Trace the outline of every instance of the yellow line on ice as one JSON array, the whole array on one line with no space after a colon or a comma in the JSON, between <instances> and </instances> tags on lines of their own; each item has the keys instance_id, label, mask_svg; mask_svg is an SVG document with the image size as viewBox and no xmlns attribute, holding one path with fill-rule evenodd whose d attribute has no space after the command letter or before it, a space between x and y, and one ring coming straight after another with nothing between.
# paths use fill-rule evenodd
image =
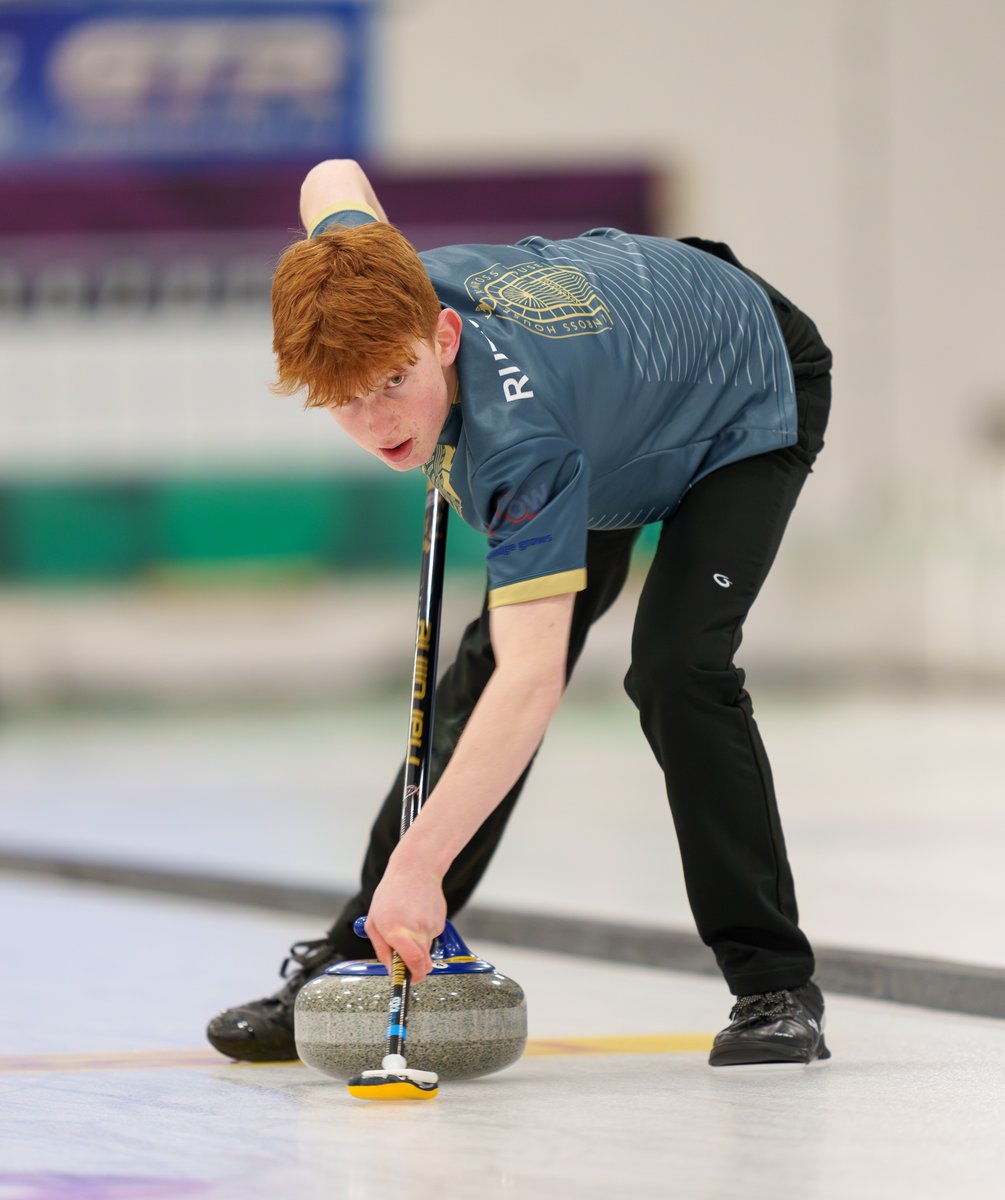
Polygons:
<instances>
[{"instance_id":1,"label":"yellow line on ice","mask_svg":"<svg viewBox=\"0 0 1005 1200\"><path fill-rule=\"evenodd\" d=\"M69 1054L0 1055L0 1074L35 1074L86 1071L114 1071L130 1069L146 1070L203 1067L226 1064L220 1055L210 1050L162 1050L97 1052Z\"/></svg>"},{"instance_id":2,"label":"yellow line on ice","mask_svg":"<svg viewBox=\"0 0 1005 1200\"><path fill-rule=\"evenodd\" d=\"M547 1056L655 1054L686 1053L708 1051L712 1046L713 1034L668 1034L664 1035L643 1035L603 1036L568 1039L529 1039L525 1053L526 1057Z\"/></svg>"},{"instance_id":3,"label":"yellow line on ice","mask_svg":"<svg viewBox=\"0 0 1005 1200\"><path fill-rule=\"evenodd\" d=\"M94 1052L67 1054L0 1055L0 1075L61 1073L87 1071L149 1070L204 1068L208 1067L254 1069L261 1067L300 1066L298 1060L263 1064L231 1063L211 1049ZM582 1037L559 1039L529 1039L524 1057L693 1053L706 1051L711 1047L713 1034L668 1034Z\"/></svg>"}]
</instances>

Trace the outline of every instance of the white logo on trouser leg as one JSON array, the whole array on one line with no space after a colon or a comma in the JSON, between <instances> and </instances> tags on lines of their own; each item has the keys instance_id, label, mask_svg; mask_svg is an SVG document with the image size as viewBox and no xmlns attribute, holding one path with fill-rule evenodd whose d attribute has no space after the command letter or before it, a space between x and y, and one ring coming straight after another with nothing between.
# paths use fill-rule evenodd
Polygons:
<instances>
[{"instance_id":1,"label":"white logo on trouser leg","mask_svg":"<svg viewBox=\"0 0 1005 1200\"><path fill-rule=\"evenodd\" d=\"M727 576L720 573L713 574L714 581L721 587L728 588L732 585L731 579Z\"/></svg>"}]
</instances>

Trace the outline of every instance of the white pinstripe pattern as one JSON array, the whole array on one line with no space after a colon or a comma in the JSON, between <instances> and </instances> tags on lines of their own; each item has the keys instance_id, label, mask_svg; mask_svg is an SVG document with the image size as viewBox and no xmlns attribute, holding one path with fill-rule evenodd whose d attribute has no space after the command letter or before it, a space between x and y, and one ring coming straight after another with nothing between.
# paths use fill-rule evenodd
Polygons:
<instances>
[{"instance_id":1,"label":"white pinstripe pattern","mask_svg":"<svg viewBox=\"0 0 1005 1200\"><path fill-rule=\"evenodd\" d=\"M739 386L742 372L747 385L779 390L778 365L783 362L787 376L791 370L766 295L755 285L724 264L674 242L648 239L643 243L619 231L603 237L577 239L573 250L567 242L553 243L537 238L529 243L542 257L589 272L611 311L628 332L633 360L640 375L647 381L688 383L706 379L711 384Z\"/></svg>"},{"instance_id":2,"label":"white pinstripe pattern","mask_svg":"<svg viewBox=\"0 0 1005 1200\"><path fill-rule=\"evenodd\" d=\"M589 528L593 530L598 530L618 528L632 528L663 519L671 506L666 506L656 516L656 507L652 506L647 512L640 508L634 512L616 513L612 515L602 514L597 519L590 519Z\"/></svg>"}]
</instances>

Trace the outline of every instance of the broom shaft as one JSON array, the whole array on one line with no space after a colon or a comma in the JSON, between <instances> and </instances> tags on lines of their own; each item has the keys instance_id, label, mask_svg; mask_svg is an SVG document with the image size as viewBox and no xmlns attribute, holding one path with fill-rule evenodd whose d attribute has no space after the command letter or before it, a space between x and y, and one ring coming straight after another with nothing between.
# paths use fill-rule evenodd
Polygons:
<instances>
[{"instance_id":1,"label":"broom shaft","mask_svg":"<svg viewBox=\"0 0 1005 1200\"><path fill-rule=\"evenodd\" d=\"M441 493L429 484L426 496L411 700L400 832L403 836L417 816L428 795L432 748L432 734L446 545L448 505ZM409 974L398 954L394 953L392 963L392 988L385 1053L404 1056L410 989Z\"/></svg>"}]
</instances>

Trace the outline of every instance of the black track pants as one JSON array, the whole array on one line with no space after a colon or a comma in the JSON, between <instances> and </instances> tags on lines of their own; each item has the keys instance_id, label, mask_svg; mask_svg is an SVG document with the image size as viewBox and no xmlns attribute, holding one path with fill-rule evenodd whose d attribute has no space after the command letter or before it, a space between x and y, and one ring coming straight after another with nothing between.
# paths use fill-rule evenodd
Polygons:
<instances>
[{"instance_id":1,"label":"black track pants","mask_svg":"<svg viewBox=\"0 0 1005 1200\"><path fill-rule=\"evenodd\" d=\"M680 849L689 900L701 938L712 950L731 990L739 995L800 986L811 977L815 965L808 941L799 928L796 902L768 760L755 722L743 671L734 665L744 621L770 569L790 515L821 441L829 404L830 380L807 381L800 389L800 441L796 446L738 462L714 472L692 488L663 532L640 599L633 636L632 663L624 686L639 710L643 730L663 770Z\"/></svg>"}]
</instances>

